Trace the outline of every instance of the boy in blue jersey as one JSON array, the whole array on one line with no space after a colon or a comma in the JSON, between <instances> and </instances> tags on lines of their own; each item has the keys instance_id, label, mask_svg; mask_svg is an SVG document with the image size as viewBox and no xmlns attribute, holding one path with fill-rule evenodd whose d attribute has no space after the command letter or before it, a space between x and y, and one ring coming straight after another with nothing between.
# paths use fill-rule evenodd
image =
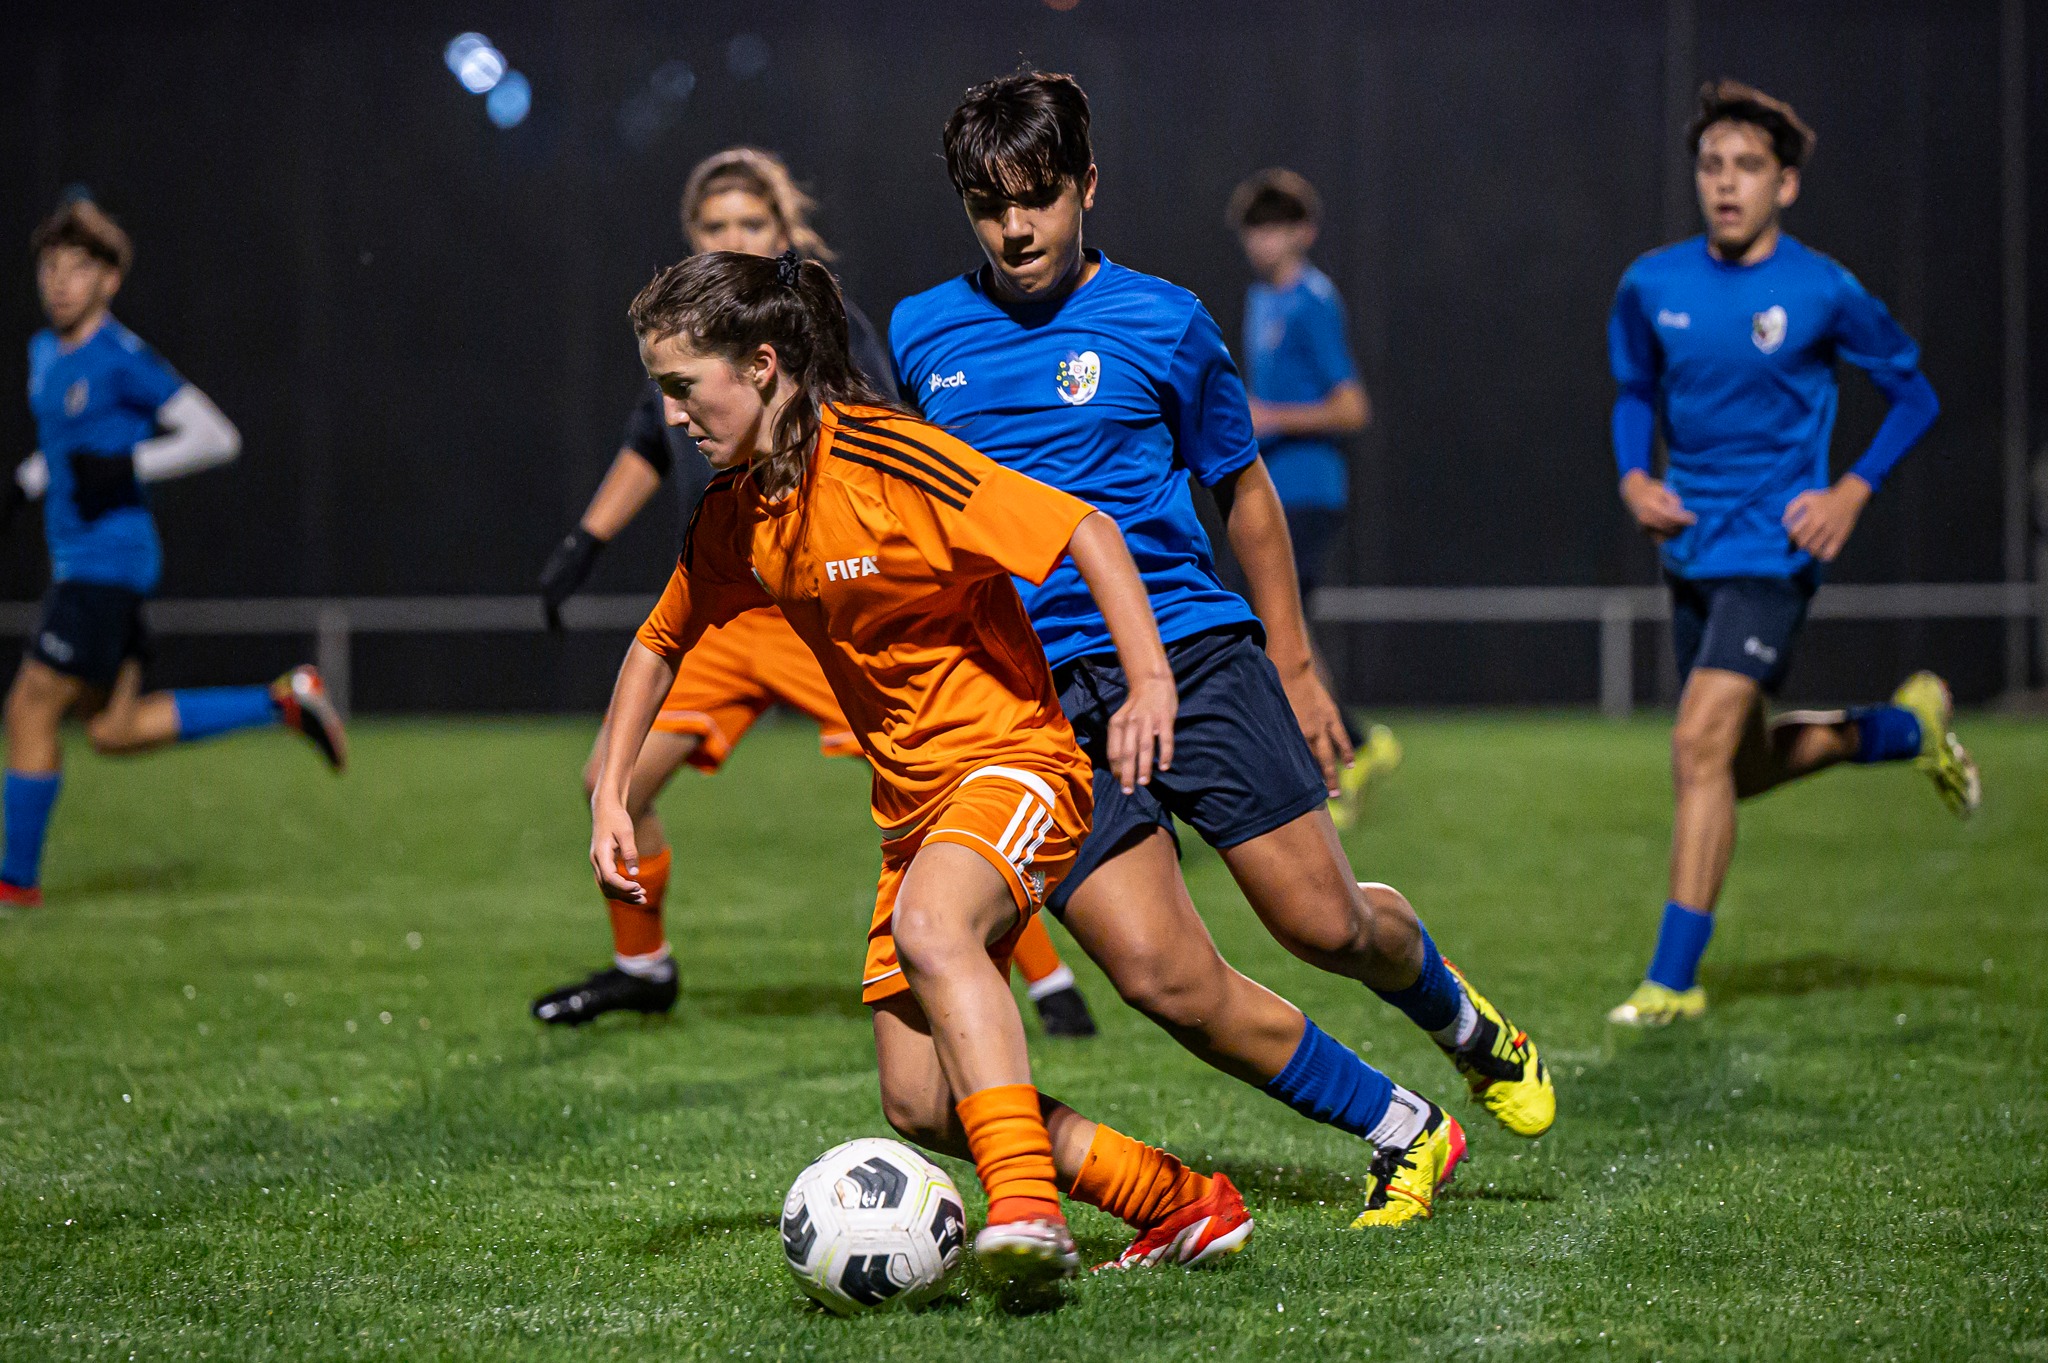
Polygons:
<instances>
[{"instance_id":1,"label":"boy in blue jersey","mask_svg":"<svg viewBox=\"0 0 2048 1363\"><path fill-rule=\"evenodd\" d=\"M1227 214L1256 278L1246 294L1242 347L1253 431L1286 517L1304 604L1322 581L1347 515L1350 494L1348 458L1338 442L1370 424L1370 404L1347 343L1344 305L1333 283L1307 259L1321 225L1321 199L1309 181L1289 169L1271 168L1252 175L1233 191ZM1360 796L1373 772L1391 771L1400 761L1400 747L1388 726L1377 724L1363 737L1345 715L1346 737L1361 754L1340 773L1340 797L1330 809L1340 830L1356 821ZM1318 653L1317 669L1328 687L1330 672Z\"/></svg>"},{"instance_id":2,"label":"boy in blue jersey","mask_svg":"<svg viewBox=\"0 0 2048 1363\"><path fill-rule=\"evenodd\" d=\"M1981 792L1976 767L1952 731L1948 687L1932 673L1916 673L1884 704L1837 712L1767 713L1825 564L1834 561L1883 477L1932 424L1939 407L1911 339L1844 268L1783 233L1779 218L1796 199L1814 136L1789 106L1737 81L1706 84L1688 136L1707 233L1637 259L1623 277L1608 326L1611 365L1621 389L1612 417L1622 499L1640 526L1658 542L1672 596L1674 644L1684 682L1673 737L1675 810L1669 898L1646 980L1609 1018L1626 1025L1655 1025L1701 1014L1706 999L1695 977L1735 844L1736 802L1840 762L1916 761L1958 816L1975 809ZM1891 403L1867 451L1841 479L1828 479L1838 358L1865 370ZM1661 425L1670 457L1663 481L1650 473L1653 431Z\"/></svg>"},{"instance_id":3,"label":"boy in blue jersey","mask_svg":"<svg viewBox=\"0 0 2048 1363\"><path fill-rule=\"evenodd\" d=\"M1444 963L1406 900L1389 887L1355 882L1324 804L1349 753L1339 717L1313 666L1282 509L1256 448L1243 389L1214 322L1193 294L1083 249L1082 220L1096 189L1085 96L1071 77L1025 72L974 88L946 125L946 161L987 264L899 305L890 330L899 383L928 416L1000 462L1083 498L1118 521L1145 582L1181 699L1172 763L1128 795L1105 773L1107 721L1131 689L1085 586L1069 564L1022 592L1078 738L1097 766L1095 824L1068 879L1047 901L1125 997L1205 1061L1374 1146L1361 1225L1389 1225L1424 1215L1465 1150L1460 1126L1432 1102L1393 1084L1286 1001L1229 967L1217 953L1179 875L1172 821L1183 819L1219 851L1269 931L1300 958L1371 986L1436 1038L1495 1117L1522 1135L1538 1135L1554 1118L1554 1094L1532 1044ZM1215 492L1250 587L1251 604L1222 587L1186 481L1190 472Z\"/></svg>"},{"instance_id":4,"label":"boy in blue jersey","mask_svg":"<svg viewBox=\"0 0 2048 1363\"><path fill-rule=\"evenodd\" d=\"M61 781L60 721L79 710L95 750L120 755L250 727L284 724L305 734L337 770L344 763L344 730L314 668L300 667L271 685L141 693L141 667L148 645L140 606L161 575L161 548L143 490L146 484L226 463L239 453L239 435L216 406L108 313L132 257L127 235L90 201L70 201L34 232L31 243L41 300L50 324L29 342L29 398L41 445L17 470L10 493L17 501L41 496L53 574L41 617L6 699L7 768L4 780L5 855L0 855L0 904L27 907L41 903L40 868L45 834Z\"/></svg>"}]
</instances>

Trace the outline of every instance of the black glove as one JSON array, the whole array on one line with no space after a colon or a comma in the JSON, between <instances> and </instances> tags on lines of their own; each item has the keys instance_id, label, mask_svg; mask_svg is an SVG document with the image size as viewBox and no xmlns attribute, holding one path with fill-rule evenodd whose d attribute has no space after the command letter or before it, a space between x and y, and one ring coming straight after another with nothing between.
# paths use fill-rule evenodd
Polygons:
<instances>
[{"instance_id":1,"label":"black glove","mask_svg":"<svg viewBox=\"0 0 2048 1363\"><path fill-rule=\"evenodd\" d=\"M563 627L560 615L561 606L579 590L587 578L599 553L606 543L579 525L558 544L545 563L539 578L540 594L549 631L560 632Z\"/></svg>"},{"instance_id":2,"label":"black glove","mask_svg":"<svg viewBox=\"0 0 2048 1363\"><path fill-rule=\"evenodd\" d=\"M142 505L141 490L136 478L132 451L110 453L77 449L67 457L73 488L72 501L81 519L89 525L116 508Z\"/></svg>"}]
</instances>

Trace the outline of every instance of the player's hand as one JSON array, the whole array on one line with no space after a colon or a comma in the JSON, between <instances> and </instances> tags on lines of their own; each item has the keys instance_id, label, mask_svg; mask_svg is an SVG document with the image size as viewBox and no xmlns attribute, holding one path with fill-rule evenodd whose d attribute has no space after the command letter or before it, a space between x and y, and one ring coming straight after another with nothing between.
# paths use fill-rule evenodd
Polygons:
<instances>
[{"instance_id":1,"label":"player's hand","mask_svg":"<svg viewBox=\"0 0 2048 1363\"><path fill-rule=\"evenodd\" d=\"M581 588L606 542L579 525L559 543L551 553L540 574L539 585L547 626L554 633L563 629L560 613L562 605Z\"/></svg>"},{"instance_id":2,"label":"player's hand","mask_svg":"<svg viewBox=\"0 0 2048 1363\"><path fill-rule=\"evenodd\" d=\"M136 475L132 451L106 452L76 449L67 457L73 488L73 502L81 520L90 524L116 508L141 505L142 498Z\"/></svg>"},{"instance_id":3,"label":"player's hand","mask_svg":"<svg viewBox=\"0 0 2048 1363\"><path fill-rule=\"evenodd\" d=\"M1873 491L1870 485L1859 476L1849 473L1829 489L1804 491L1790 501L1782 519L1794 545L1823 563L1832 562L1845 545Z\"/></svg>"},{"instance_id":4,"label":"player's hand","mask_svg":"<svg viewBox=\"0 0 2048 1363\"><path fill-rule=\"evenodd\" d=\"M639 862L631 817L617 801L600 794L593 802L593 832L590 856L600 890L606 897L636 904L645 904L645 892L635 880L628 878L639 873Z\"/></svg>"},{"instance_id":5,"label":"player's hand","mask_svg":"<svg viewBox=\"0 0 2048 1363\"><path fill-rule=\"evenodd\" d=\"M1664 483L1639 470L1631 470L1622 480L1620 490L1623 501L1641 529L1661 543L1697 522L1697 516L1685 508L1680 498Z\"/></svg>"},{"instance_id":6,"label":"player's hand","mask_svg":"<svg viewBox=\"0 0 2048 1363\"><path fill-rule=\"evenodd\" d=\"M1107 750L1110 763L1125 794L1150 781L1154 769L1171 769L1178 700L1176 684L1170 674L1163 677L1143 679L1132 685L1124 702L1109 722Z\"/></svg>"},{"instance_id":7,"label":"player's hand","mask_svg":"<svg viewBox=\"0 0 2048 1363\"><path fill-rule=\"evenodd\" d=\"M1248 407L1255 439L1262 439L1278 433L1275 428L1276 422L1273 405L1256 398L1248 398Z\"/></svg>"},{"instance_id":8,"label":"player's hand","mask_svg":"<svg viewBox=\"0 0 2048 1363\"><path fill-rule=\"evenodd\" d=\"M1282 683L1298 723L1316 759L1331 798L1339 797L1339 773L1352 764L1355 754L1345 730L1341 712L1316 672L1312 660L1305 659L1299 663L1279 669Z\"/></svg>"}]
</instances>

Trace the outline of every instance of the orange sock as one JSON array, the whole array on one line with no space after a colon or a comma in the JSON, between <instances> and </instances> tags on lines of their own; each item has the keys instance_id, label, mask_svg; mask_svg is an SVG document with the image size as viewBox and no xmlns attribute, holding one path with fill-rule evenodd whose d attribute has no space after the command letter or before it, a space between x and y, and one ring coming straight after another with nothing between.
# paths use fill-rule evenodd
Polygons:
<instances>
[{"instance_id":1,"label":"orange sock","mask_svg":"<svg viewBox=\"0 0 2048 1363\"><path fill-rule=\"evenodd\" d=\"M1042 1117L1038 1093L1031 1084L1008 1084L982 1089L958 1101L957 1108L978 1173L989 1198L989 1225L1032 1219L1062 1220L1050 1137Z\"/></svg>"},{"instance_id":2,"label":"orange sock","mask_svg":"<svg viewBox=\"0 0 2048 1363\"><path fill-rule=\"evenodd\" d=\"M612 925L616 954L623 957L641 957L661 952L667 945L663 920L663 903L672 861L672 848L664 848L659 854L640 860L640 872L634 879L645 891L646 903L638 905L607 898L606 903Z\"/></svg>"},{"instance_id":3,"label":"orange sock","mask_svg":"<svg viewBox=\"0 0 2048 1363\"><path fill-rule=\"evenodd\" d=\"M1076 1199L1102 1209L1144 1231L1158 1225L1209 1192L1211 1179L1186 1167L1177 1157L1099 1125L1069 1194Z\"/></svg>"},{"instance_id":4,"label":"orange sock","mask_svg":"<svg viewBox=\"0 0 2048 1363\"><path fill-rule=\"evenodd\" d=\"M1062 960L1044 925L1041 915L1033 914L1016 943L1012 953L1012 961L1022 973L1027 983L1037 983L1061 968Z\"/></svg>"}]
</instances>

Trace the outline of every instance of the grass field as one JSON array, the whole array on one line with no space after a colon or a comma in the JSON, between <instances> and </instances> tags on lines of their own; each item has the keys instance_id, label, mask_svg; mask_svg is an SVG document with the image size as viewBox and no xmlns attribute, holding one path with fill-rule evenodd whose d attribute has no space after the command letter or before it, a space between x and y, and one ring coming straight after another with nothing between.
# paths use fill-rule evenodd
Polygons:
<instances>
[{"instance_id":1,"label":"grass field","mask_svg":"<svg viewBox=\"0 0 2048 1363\"><path fill-rule=\"evenodd\" d=\"M765 729L717 780L683 779L665 805L682 843L670 918L684 966L684 995L672 1019L543 1032L525 1016L529 996L599 964L609 949L584 865L585 819L575 782L587 723L366 724L342 782L284 738L252 735L121 765L77 756L56 818L44 909L0 920L0 1358L751 1358L1047 1360L1185 1358L2048 1358L2048 726L1982 719L1966 726L1988 773L1984 815L1959 827L1909 769L1836 772L1752 806L1706 979L1715 1006L1701 1025L1620 1036L1601 1021L1639 975L1660 901L1668 812L1660 728L1532 717L1409 720L1407 761L1349 843L1359 872L1406 888L1449 953L1543 1045L1559 1084L1560 1121L1540 1143L1515 1142L1462 1100L1449 1069L1409 1024L1364 991L1297 965L1264 937L1212 854L1190 851L1187 871L1225 952L1406 1082L1456 1104L1474 1151L1435 1220L1395 1232L1353 1233L1362 1148L1195 1064L1075 963L1106 1032L1094 1043L1034 1043L1042 1086L1239 1181L1260 1224L1247 1253L1213 1274L1164 1270L1081 1281L1058 1312L1009 1317L969 1274L935 1310L841 1322L803 1303L781 1266L774 1214L795 1170L838 1138L881 1133L867 1026L854 987L876 860L859 764L822 762L798 726ZM1098 1259L1122 1244L1118 1226L1081 1207L1076 1232Z\"/></svg>"}]
</instances>

